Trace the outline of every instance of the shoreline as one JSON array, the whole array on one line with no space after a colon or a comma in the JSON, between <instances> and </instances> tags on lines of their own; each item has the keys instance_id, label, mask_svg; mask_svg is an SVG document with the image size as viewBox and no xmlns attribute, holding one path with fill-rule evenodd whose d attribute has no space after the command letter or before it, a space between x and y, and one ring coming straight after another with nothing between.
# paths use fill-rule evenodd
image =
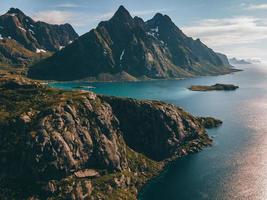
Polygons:
<instances>
[{"instance_id":1,"label":"shoreline","mask_svg":"<svg viewBox=\"0 0 267 200\"><path fill-rule=\"evenodd\" d=\"M211 75L202 75L189 77L177 78L172 78L154 79L150 78L146 79L126 80L117 80L107 81L95 80L95 81L83 79L76 80L70 81L61 81L51 80L47 80L29 79L36 81L43 81L45 84L50 85L48 84L63 83L127 83L142 82L146 82L165 81L173 81L191 79L203 77L211 77L222 76L240 72L245 71L241 69L234 69L230 72L223 73Z\"/></svg>"},{"instance_id":2,"label":"shoreline","mask_svg":"<svg viewBox=\"0 0 267 200\"><path fill-rule=\"evenodd\" d=\"M84 170L95 169L91 167L84 167L78 163L74 163L78 169L75 171L85 177L78 177L68 163L73 164L72 160L64 162L63 165L66 169L66 174L59 175L58 178L51 177L46 181L41 179L37 176L31 176L33 183L37 181L36 187L41 190L36 193L29 188L23 188L31 195L42 195L42 192L51 192L51 197L61 195L65 197L73 194L77 191L83 194L80 190L82 183L86 188L87 192L91 195L103 199L107 197L112 200L122 196L128 199L137 199L139 194L145 186L147 184L162 173L174 161L182 157L199 152L205 148L212 145L212 140L209 136L207 130L206 121L214 121L210 124L217 124L218 120L206 117L202 118L192 115L176 106L159 101L134 100L129 98L118 98L107 96L96 95L90 92L83 93L79 91L65 92L61 90L54 90L44 86L41 82L37 82L14 75L7 75L2 77L2 89L8 91L5 96L4 100L12 100L13 93L18 95L17 102L24 106L17 107L17 104L7 110L2 111L4 115L1 122L3 127L8 129L17 137L22 139L31 133L31 137L26 139L35 146L43 145L40 140L35 140L36 137L40 138L49 136L50 140L55 133L59 133L67 127L73 128L73 137L78 138L80 130L88 130L85 127L87 123L91 125L90 136L94 138L81 144L91 144L91 141L95 141L94 145L98 145L97 141L107 140L103 134L99 135L104 127L108 127L108 131L116 141L107 144L118 145L115 151L124 157L119 157L119 165L116 164L113 157L103 155L112 165L105 165L96 171L102 176L98 177L91 177ZM155 124L161 120L160 113L164 116L163 120L166 120L166 127L173 122L176 126L181 128L178 133L183 130L183 126L179 127L179 121L176 117L186 120L194 131L186 131L187 137L183 140L167 147L162 146L165 152L158 157L157 152L159 148L157 145L153 147L145 148L141 151L137 145L130 143L132 136L131 128L140 122L131 120L125 120L125 116L129 115L129 119L142 117L150 122L150 124ZM145 123L142 127L137 129L137 137L142 138L143 129L152 134L153 137L162 138L162 131L166 130L168 135L172 136L177 130L171 130L168 132L164 127L156 132L154 126L150 126L148 130L144 129ZM19 131L10 129L9 125L4 122L18 118L12 126L18 126ZM56 142L65 141L69 141L65 134L58 134ZM28 152L27 146L23 145L25 140L18 140L22 142L18 152ZM40 131L36 129L35 125L46 119L47 120ZM59 163L61 158L65 160L69 154L56 155L55 156ZM10 159L5 167L15 166L17 161ZM42 163L46 163L45 166L50 164L50 159L43 157ZM17 173L15 179L26 179L23 174ZM104 120L94 122L94 115L99 116ZM54 143L44 143L48 148L54 148ZM8 185L3 185L3 191L10 191ZM61 123L56 126L52 126L57 118ZM14 189L18 196L27 195ZM75 116L68 119L70 122L63 120L67 116ZM147 137L147 141L141 143L141 147L150 141ZM114 119L118 119L110 127L110 123ZM61 151L68 152L68 150L62 146ZM34 160L29 160L33 166L36 164ZM55 168L55 173L61 172L59 168ZM82 159L85 154L81 154L77 159ZM149 113L155 113L155 118L151 117ZM69 192L65 193L67 188L72 188ZM24 95L32 97L25 99ZM13 140L7 134L7 139ZM7 152L13 152L8 147ZM21 187L21 182L18 182L18 187ZM125 107L131 108L125 111ZM103 158L99 156L91 158ZM97 147L94 151L99 152ZM65 144L72 144L70 141ZM77 112L83 110L87 112ZM107 120L107 110L109 114ZM122 125L117 127L117 123ZM144 117L143 113L147 113ZM172 120L168 120L170 116ZM83 135L87 135L85 131Z\"/></svg>"},{"instance_id":3,"label":"shoreline","mask_svg":"<svg viewBox=\"0 0 267 200\"><path fill-rule=\"evenodd\" d=\"M162 169L158 171L156 175L146 181L140 189L137 194L136 199L139 200L143 200L142 195L144 194L145 188L162 176L163 173L175 162L180 159L188 156L193 155L202 151L208 148L211 148L213 144L213 139L211 139L207 133L206 131L206 135L205 133L203 140L201 140L197 143L195 140L191 141L195 146L192 146L187 149L187 151L184 151L183 148L179 149L178 154L180 155L177 155L171 158L164 161L163 160L163 165ZM198 146L200 143L201 145L202 146ZM198 145L197 149L196 148Z\"/></svg>"}]
</instances>

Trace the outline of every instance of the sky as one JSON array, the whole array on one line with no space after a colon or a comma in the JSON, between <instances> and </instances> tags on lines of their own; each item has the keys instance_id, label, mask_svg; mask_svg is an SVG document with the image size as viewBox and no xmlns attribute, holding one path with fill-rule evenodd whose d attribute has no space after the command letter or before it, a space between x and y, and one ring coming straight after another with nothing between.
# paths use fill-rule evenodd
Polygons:
<instances>
[{"instance_id":1,"label":"sky","mask_svg":"<svg viewBox=\"0 0 267 200\"><path fill-rule=\"evenodd\" d=\"M198 38L208 46L218 52L224 53L229 57L235 57L245 59L257 59L267 63L267 0L145 0L52 0L0 0L0 14L4 14L11 7L19 8L26 14L35 20L39 20L55 24L70 23L78 33L81 35L96 27L99 22L110 18L118 8L121 5L125 6L133 16L137 16L141 17L145 20L152 18L158 12L169 15L177 26L186 34L196 39Z\"/></svg>"}]
</instances>

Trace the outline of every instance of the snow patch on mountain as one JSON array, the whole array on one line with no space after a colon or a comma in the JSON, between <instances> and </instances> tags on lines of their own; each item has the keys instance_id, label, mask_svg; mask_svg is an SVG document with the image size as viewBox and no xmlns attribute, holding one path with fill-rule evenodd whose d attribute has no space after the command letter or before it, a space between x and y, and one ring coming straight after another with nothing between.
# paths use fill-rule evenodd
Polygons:
<instances>
[{"instance_id":1,"label":"snow patch on mountain","mask_svg":"<svg viewBox=\"0 0 267 200\"><path fill-rule=\"evenodd\" d=\"M27 32L25 29L20 26L17 27L24 32Z\"/></svg>"},{"instance_id":2,"label":"snow patch on mountain","mask_svg":"<svg viewBox=\"0 0 267 200\"><path fill-rule=\"evenodd\" d=\"M37 53L45 53L47 51L43 49L38 49L37 47L36 52Z\"/></svg>"},{"instance_id":3,"label":"snow patch on mountain","mask_svg":"<svg viewBox=\"0 0 267 200\"><path fill-rule=\"evenodd\" d=\"M120 60L121 62L125 53L125 49L124 49L121 54L120 56Z\"/></svg>"}]
</instances>

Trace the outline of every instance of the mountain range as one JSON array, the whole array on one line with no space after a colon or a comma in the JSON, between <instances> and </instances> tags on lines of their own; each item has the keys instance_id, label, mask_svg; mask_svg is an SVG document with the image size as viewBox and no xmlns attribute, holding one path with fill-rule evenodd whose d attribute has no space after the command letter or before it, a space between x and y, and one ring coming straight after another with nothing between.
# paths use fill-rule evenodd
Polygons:
<instances>
[{"instance_id":1,"label":"mountain range","mask_svg":"<svg viewBox=\"0 0 267 200\"><path fill-rule=\"evenodd\" d=\"M260 64L261 62L261 60L257 58L245 59L240 59L233 57L235 58L230 58L229 61L231 63L234 65L239 64L243 65L246 64Z\"/></svg>"},{"instance_id":2,"label":"mountain range","mask_svg":"<svg viewBox=\"0 0 267 200\"><path fill-rule=\"evenodd\" d=\"M172 21L170 17L157 13L151 20L145 21L137 16L133 18L127 10L121 5L118 10L110 20L101 22L96 28L81 36L73 42L60 51L58 51L49 58L42 60L31 67L28 74L31 78L47 80L56 80L65 81L82 79L93 80L132 79L155 79L178 78L191 77L201 75L217 75L231 72L233 70L229 64L226 56L216 53L205 45L199 39L195 40L185 35ZM73 33L73 37L77 36Z\"/></svg>"},{"instance_id":3,"label":"mountain range","mask_svg":"<svg viewBox=\"0 0 267 200\"><path fill-rule=\"evenodd\" d=\"M20 10L16 8L11 8L8 12L0 16L0 61L1 65L11 65L15 66L20 65L26 65L30 63L30 61L35 60L41 55L39 54L44 54L47 52L54 52L59 50L69 44L77 38L78 34L74 30L71 25L67 24L61 25L53 25L45 23L46 22L35 21L31 18L27 16Z\"/></svg>"}]
</instances>

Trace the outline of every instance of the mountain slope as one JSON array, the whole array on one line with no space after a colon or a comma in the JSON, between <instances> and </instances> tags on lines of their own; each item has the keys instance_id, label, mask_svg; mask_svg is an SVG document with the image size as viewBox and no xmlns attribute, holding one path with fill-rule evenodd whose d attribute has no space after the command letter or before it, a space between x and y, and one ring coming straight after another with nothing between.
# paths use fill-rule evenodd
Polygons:
<instances>
[{"instance_id":1,"label":"mountain slope","mask_svg":"<svg viewBox=\"0 0 267 200\"><path fill-rule=\"evenodd\" d=\"M171 20L167 15L157 14L151 20L144 22L141 18L135 17L133 19L129 13L122 5L109 21L101 22L98 27L83 35L72 44L49 58L42 61L31 68L28 76L39 79L72 80L93 77L101 77L101 74L108 73L114 76L123 72L138 78L142 77L157 78L172 78L191 77L197 75L212 75L230 72L229 65L225 65L218 55L211 49L206 46L199 40L194 40L186 36Z\"/></svg>"},{"instance_id":2,"label":"mountain slope","mask_svg":"<svg viewBox=\"0 0 267 200\"><path fill-rule=\"evenodd\" d=\"M56 51L67 45L77 38L78 36L74 30L71 25L67 24L61 25L53 25L38 21L36 22L26 15L20 10L15 8L11 8L8 12L0 16L0 38L7 38L15 40L27 49L36 52L52 51Z\"/></svg>"},{"instance_id":3,"label":"mountain slope","mask_svg":"<svg viewBox=\"0 0 267 200\"><path fill-rule=\"evenodd\" d=\"M226 65L230 66L230 63L226 55L220 53L216 53L222 61L224 65Z\"/></svg>"},{"instance_id":4,"label":"mountain slope","mask_svg":"<svg viewBox=\"0 0 267 200\"><path fill-rule=\"evenodd\" d=\"M38 60L42 59L51 55L50 53L46 52L41 52L39 53L33 52L25 48L17 42L15 40L9 39L1 39L0 42L0 67L7 67L11 66L16 67L26 66L31 63Z\"/></svg>"}]
</instances>

